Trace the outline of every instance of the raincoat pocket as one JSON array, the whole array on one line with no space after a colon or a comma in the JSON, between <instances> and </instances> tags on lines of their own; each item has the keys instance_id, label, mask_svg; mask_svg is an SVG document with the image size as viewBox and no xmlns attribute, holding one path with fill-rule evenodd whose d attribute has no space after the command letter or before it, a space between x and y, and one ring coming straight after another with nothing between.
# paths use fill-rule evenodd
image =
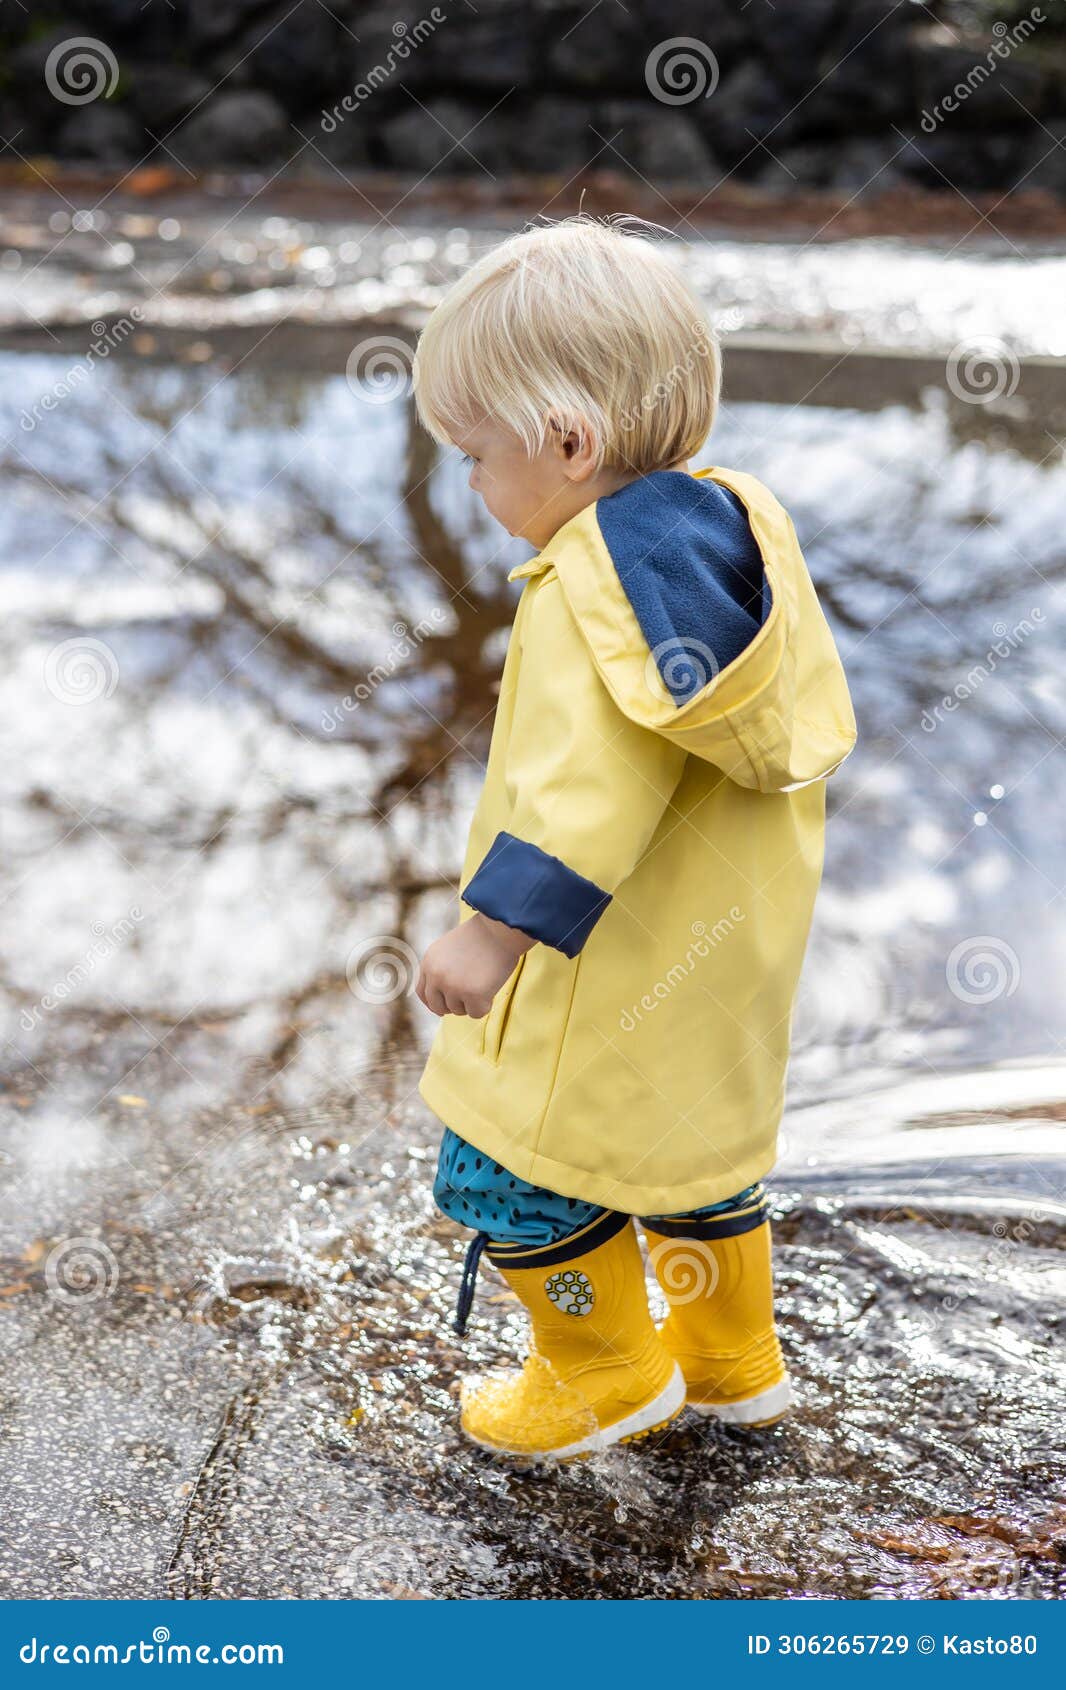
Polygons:
<instances>
[{"instance_id":1,"label":"raincoat pocket","mask_svg":"<svg viewBox=\"0 0 1066 1690\"><path fill-rule=\"evenodd\" d=\"M489 1012L482 1024L481 1054L495 1063L499 1061L513 1001L524 967L528 952L524 952L520 957L512 974L496 994Z\"/></svg>"}]
</instances>

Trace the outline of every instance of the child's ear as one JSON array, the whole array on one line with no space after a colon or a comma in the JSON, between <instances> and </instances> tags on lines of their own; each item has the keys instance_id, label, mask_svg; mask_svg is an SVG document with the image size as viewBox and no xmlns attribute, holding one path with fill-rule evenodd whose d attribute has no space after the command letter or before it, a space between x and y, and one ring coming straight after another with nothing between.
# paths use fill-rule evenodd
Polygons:
<instances>
[{"instance_id":1,"label":"child's ear","mask_svg":"<svg viewBox=\"0 0 1066 1690\"><path fill-rule=\"evenodd\" d=\"M586 419L577 416L565 425L555 418L549 420L550 433L549 437L561 469L568 479L578 482L588 479L597 470L597 450L595 437Z\"/></svg>"}]
</instances>

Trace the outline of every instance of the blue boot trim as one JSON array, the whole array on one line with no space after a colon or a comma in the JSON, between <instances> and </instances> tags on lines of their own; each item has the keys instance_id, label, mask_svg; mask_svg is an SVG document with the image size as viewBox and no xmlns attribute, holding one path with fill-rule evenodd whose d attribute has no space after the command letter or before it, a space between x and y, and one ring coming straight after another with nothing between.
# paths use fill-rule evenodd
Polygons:
<instances>
[{"instance_id":1,"label":"blue boot trim","mask_svg":"<svg viewBox=\"0 0 1066 1690\"><path fill-rule=\"evenodd\" d=\"M615 1236L631 1223L632 1216L617 1211L605 1210L596 1219L559 1242L531 1249L526 1246L490 1241L488 1248L489 1258L495 1266L516 1269L555 1266L585 1255Z\"/></svg>"}]
</instances>

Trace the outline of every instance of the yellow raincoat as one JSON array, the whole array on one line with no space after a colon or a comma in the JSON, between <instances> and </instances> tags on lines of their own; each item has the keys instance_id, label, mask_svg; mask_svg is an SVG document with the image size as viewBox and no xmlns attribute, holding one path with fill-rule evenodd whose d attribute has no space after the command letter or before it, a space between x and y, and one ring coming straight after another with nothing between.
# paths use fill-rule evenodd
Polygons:
<instances>
[{"instance_id":1,"label":"yellow raincoat","mask_svg":"<svg viewBox=\"0 0 1066 1690\"><path fill-rule=\"evenodd\" d=\"M826 778L855 744L855 722L842 668L786 511L753 476L717 469L659 472L578 513L536 557L510 573L525 581L504 669L485 783L473 820L460 890L465 903L537 937L481 1021L443 1017L419 1089L446 1126L513 1173L555 1193L635 1214L673 1214L723 1200L765 1176L773 1166L785 1084L792 1007L822 867ZM708 577L701 523L714 500L733 506L762 575L760 621L738 656L718 667L718 632L735 612Z\"/></svg>"}]
</instances>

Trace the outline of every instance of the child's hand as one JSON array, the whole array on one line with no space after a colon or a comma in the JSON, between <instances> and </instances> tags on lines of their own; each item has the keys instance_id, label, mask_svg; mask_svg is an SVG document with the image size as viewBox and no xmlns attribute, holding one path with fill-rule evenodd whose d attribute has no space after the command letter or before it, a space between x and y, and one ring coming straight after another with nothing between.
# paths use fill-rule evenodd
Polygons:
<instances>
[{"instance_id":1,"label":"child's hand","mask_svg":"<svg viewBox=\"0 0 1066 1690\"><path fill-rule=\"evenodd\" d=\"M448 1013L480 1019L488 1013L496 993L513 972L519 957L537 941L518 931L476 912L472 916L431 944L424 956L416 989L417 997L435 1014L441 1016Z\"/></svg>"}]
</instances>

